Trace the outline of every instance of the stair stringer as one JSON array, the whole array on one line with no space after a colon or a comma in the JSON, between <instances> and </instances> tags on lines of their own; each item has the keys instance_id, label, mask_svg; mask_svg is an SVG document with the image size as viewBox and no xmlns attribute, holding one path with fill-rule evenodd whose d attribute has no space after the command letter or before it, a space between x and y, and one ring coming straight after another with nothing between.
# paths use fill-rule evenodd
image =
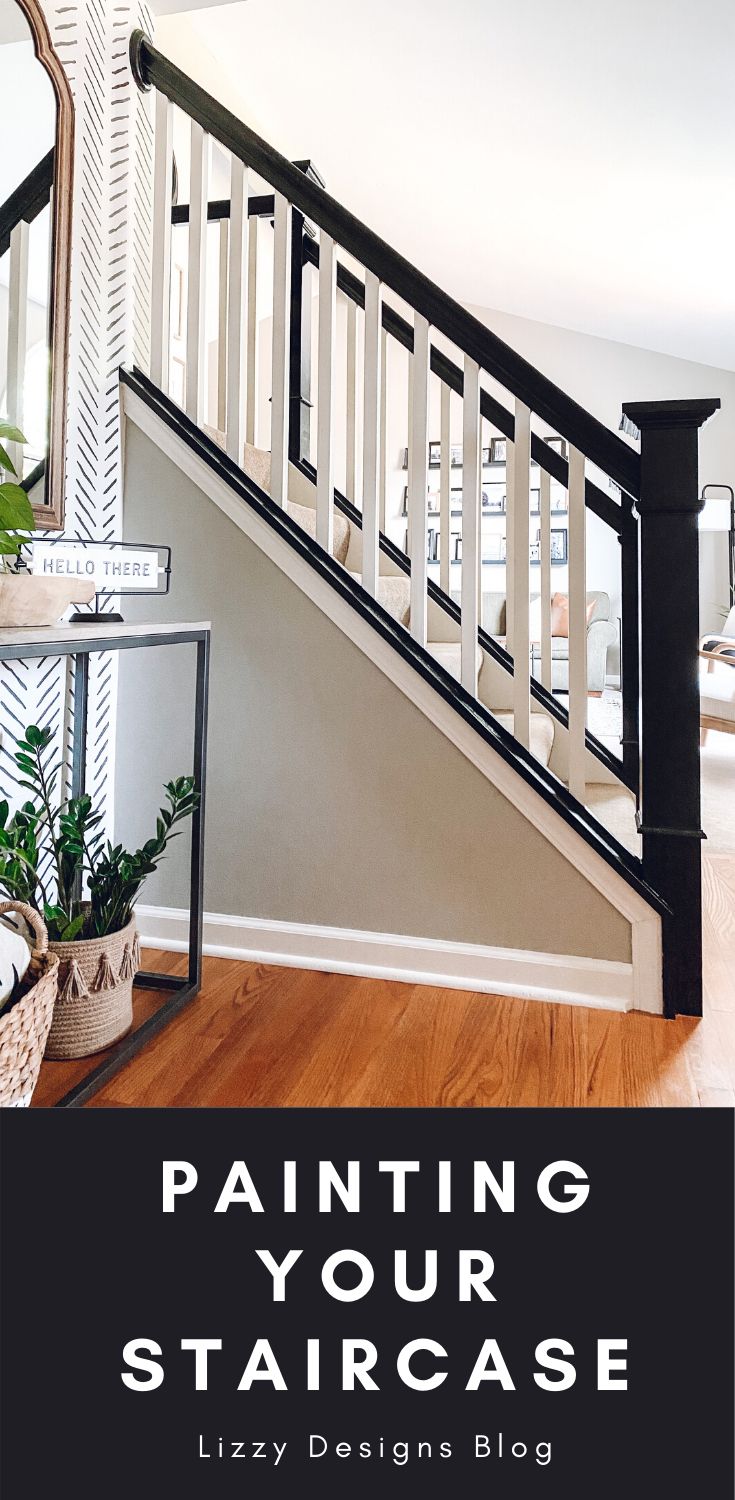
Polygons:
<instances>
[{"instance_id":1,"label":"stair stringer","mask_svg":"<svg viewBox=\"0 0 735 1500\"><path fill-rule=\"evenodd\" d=\"M219 471L197 452L128 385L121 385L123 413L195 484L294 585L369 659L597 892L631 925L631 973L618 976L613 997L576 996L590 1003L623 1010L638 1009L656 1013L663 1012L661 915L657 909L604 858L472 726L447 700L299 551L236 492ZM539 996L533 969L528 983L499 983L496 992ZM597 965L602 973L612 967L609 963L589 960L588 967ZM600 841L607 841L606 831L600 826ZM601 989L611 988L607 977ZM576 998L560 994L548 998ZM621 972L627 965L612 965Z\"/></svg>"}]
</instances>

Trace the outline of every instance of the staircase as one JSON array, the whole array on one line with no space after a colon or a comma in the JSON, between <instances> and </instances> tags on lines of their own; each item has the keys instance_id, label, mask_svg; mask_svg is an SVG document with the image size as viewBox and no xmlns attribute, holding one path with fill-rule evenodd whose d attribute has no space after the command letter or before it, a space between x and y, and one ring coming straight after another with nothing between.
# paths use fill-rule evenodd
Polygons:
<instances>
[{"instance_id":1,"label":"staircase","mask_svg":"<svg viewBox=\"0 0 735 1500\"><path fill-rule=\"evenodd\" d=\"M701 1014L700 856L697 673L697 432L719 402L658 402L625 406L627 440L613 434L331 198L310 162L290 163L195 84L138 32L131 38L131 64L139 87L154 90L155 160L150 370L121 372L125 409L150 432L166 432L180 468L194 462L210 495L282 559L284 543L369 628L362 647L383 658L379 640L441 701L442 713L483 746L485 771L521 803L580 870L606 869L618 909L655 927L660 939L657 975L647 954L648 1009ZM619 755L594 738L587 726L587 566L589 525L604 527L619 548L623 722ZM564 702L552 690L552 612L555 531L568 539L569 689ZM405 370L406 528L391 506L389 429L396 436L396 370ZM483 478L504 447L505 557L483 556L488 503ZM482 616L492 562L504 567L505 634L492 634ZM601 784L630 812L631 848L600 822ZM175 150L186 139L190 202L172 204ZM461 494L452 483L452 451L461 453ZM176 264L175 241L185 234L185 267ZM217 187L224 170L227 197L212 196ZM437 430L441 439L435 465L430 446ZM268 327L268 363L263 357L262 327Z\"/></svg>"}]
</instances>

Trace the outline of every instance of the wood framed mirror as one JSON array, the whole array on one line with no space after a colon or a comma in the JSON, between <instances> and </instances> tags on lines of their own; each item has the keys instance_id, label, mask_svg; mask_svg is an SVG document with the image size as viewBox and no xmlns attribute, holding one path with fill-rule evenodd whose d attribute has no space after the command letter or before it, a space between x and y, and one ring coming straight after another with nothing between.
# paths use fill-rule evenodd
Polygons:
<instances>
[{"instance_id":1,"label":"wood framed mirror","mask_svg":"<svg viewBox=\"0 0 735 1500\"><path fill-rule=\"evenodd\" d=\"M0 0L0 138L13 147L0 154L0 413L23 431L26 443L9 445L10 456L31 500L38 529L62 529L64 518L64 503L74 118L74 108L68 80L52 47L47 22L37 0Z\"/></svg>"}]
</instances>

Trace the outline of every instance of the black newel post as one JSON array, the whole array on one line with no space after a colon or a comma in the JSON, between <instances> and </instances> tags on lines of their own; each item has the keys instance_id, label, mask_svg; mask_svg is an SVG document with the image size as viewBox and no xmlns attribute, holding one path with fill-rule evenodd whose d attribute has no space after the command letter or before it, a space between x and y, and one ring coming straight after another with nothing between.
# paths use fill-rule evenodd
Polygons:
<instances>
[{"instance_id":1,"label":"black newel post","mask_svg":"<svg viewBox=\"0 0 735 1500\"><path fill-rule=\"evenodd\" d=\"M664 919L664 1002L666 1015L702 1013L701 832L700 797L698 656L699 614L699 537L698 430L721 405L718 399L627 403L622 409L641 435L640 560L640 703L641 764L639 798L639 823L643 844L644 875L671 907L671 916Z\"/></svg>"}]
</instances>

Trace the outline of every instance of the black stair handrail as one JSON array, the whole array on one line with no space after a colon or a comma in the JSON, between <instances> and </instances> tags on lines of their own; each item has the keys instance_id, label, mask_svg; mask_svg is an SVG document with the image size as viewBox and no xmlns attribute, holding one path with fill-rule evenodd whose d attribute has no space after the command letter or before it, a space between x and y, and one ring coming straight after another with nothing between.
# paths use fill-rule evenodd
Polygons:
<instances>
[{"instance_id":1,"label":"black stair handrail","mask_svg":"<svg viewBox=\"0 0 735 1500\"><path fill-rule=\"evenodd\" d=\"M130 61L134 78L141 89L156 88L200 124L203 129L315 223L426 320L602 470L625 492L638 499L640 491L640 457L625 442L540 372L327 193L323 187L292 164L155 48L143 31L135 30L130 39Z\"/></svg>"},{"instance_id":2,"label":"black stair handrail","mask_svg":"<svg viewBox=\"0 0 735 1500\"><path fill-rule=\"evenodd\" d=\"M54 177L54 148L52 147L0 207L0 257L6 253L10 246L11 234L20 222L24 221L30 224L40 214L50 201Z\"/></svg>"}]
</instances>

